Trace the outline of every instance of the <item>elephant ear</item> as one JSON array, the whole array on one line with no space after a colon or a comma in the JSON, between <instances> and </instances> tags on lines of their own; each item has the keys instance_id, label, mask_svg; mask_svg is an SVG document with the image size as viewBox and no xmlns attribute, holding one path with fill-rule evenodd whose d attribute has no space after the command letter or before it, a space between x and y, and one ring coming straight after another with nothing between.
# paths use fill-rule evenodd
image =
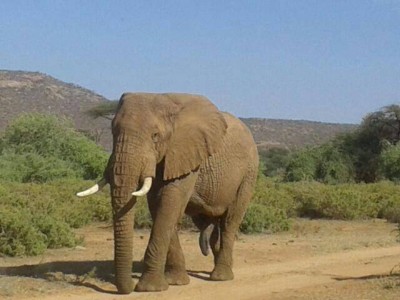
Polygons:
<instances>
[{"instance_id":1,"label":"elephant ear","mask_svg":"<svg viewBox=\"0 0 400 300\"><path fill-rule=\"evenodd\" d=\"M223 115L209 100L201 96L183 95L168 95L171 100L180 106L180 110L174 117L174 130L165 157L164 180L168 180L176 178L189 173L199 167L202 162L217 151L221 144L227 129L227 125Z\"/></svg>"}]
</instances>

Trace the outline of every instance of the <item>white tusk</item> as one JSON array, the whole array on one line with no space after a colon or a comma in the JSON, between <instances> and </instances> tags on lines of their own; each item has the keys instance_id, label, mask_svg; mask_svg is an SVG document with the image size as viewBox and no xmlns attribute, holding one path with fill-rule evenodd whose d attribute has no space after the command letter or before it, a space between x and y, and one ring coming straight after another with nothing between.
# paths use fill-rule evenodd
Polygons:
<instances>
[{"instance_id":1,"label":"white tusk","mask_svg":"<svg viewBox=\"0 0 400 300\"><path fill-rule=\"evenodd\" d=\"M146 177L144 181L143 185L141 189L137 191L132 193L133 196L142 196L146 195L149 191L152 185L152 177Z\"/></svg>"},{"instance_id":2,"label":"white tusk","mask_svg":"<svg viewBox=\"0 0 400 300\"><path fill-rule=\"evenodd\" d=\"M90 188L84 191L80 192L77 193L76 196L81 197L83 197L94 194L95 193L102 189L107 183L105 179L103 177L100 181Z\"/></svg>"}]
</instances>

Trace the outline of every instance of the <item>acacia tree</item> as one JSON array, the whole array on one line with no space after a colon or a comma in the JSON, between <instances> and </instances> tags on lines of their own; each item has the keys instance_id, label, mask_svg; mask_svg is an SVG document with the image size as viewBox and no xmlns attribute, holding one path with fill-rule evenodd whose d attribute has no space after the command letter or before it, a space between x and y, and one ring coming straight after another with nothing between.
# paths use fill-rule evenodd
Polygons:
<instances>
[{"instance_id":1,"label":"acacia tree","mask_svg":"<svg viewBox=\"0 0 400 300\"><path fill-rule=\"evenodd\" d=\"M395 104L384 107L379 111L368 114L364 119L361 125L361 130L366 131L373 135L380 141L386 140L387 141L394 145L400 140L400 106Z\"/></svg>"},{"instance_id":2,"label":"acacia tree","mask_svg":"<svg viewBox=\"0 0 400 300\"><path fill-rule=\"evenodd\" d=\"M86 114L95 119L101 117L110 120L112 120L114 115L117 110L118 105L118 101L109 101L98 105L86 111Z\"/></svg>"},{"instance_id":3,"label":"acacia tree","mask_svg":"<svg viewBox=\"0 0 400 300\"><path fill-rule=\"evenodd\" d=\"M342 146L352 159L356 173L356 181L373 182L379 180L382 176L380 165L381 163L381 154L385 148L385 145L396 145L400 139L400 106L395 104L384 106L381 110L368 114L363 120L359 129L354 132L343 137L343 141Z\"/></svg>"}]
</instances>

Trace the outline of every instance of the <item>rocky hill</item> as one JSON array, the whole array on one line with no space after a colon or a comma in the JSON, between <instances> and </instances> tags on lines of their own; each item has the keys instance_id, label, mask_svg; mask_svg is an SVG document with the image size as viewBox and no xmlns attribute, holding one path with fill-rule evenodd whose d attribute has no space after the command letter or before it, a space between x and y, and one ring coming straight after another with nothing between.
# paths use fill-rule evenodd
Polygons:
<instances>
[{"instance_id":1,"label":"rocky hill","mask_svg":"<svg viewBox=\"0 0 400 300\"><path fill-rule=\"evenodd\" d=\"M242 120L250 129L258 145L259 149L279 148L296 149L311 145L318 145L331 139L339 134L355 130L358 125L350 124L340 124L316 122L312 121L296 120L263 119L257 118L242 118Z\"/></svg>"},{"instance_id":2,"label":"rocky hill","mask_svg":"<svg viewBox=\"0 0 400 300\"><path fill-rule=\"evenodd\" d=\"M99 119L93 120L83 113L90 108L108 100L100 95L74 84L66 83L44 74L36 72L10 71L0 70L0 132L4 130L11 120L22 114L35 112L52 114L62 116L71 119L79 130L87 132L94 136L97 141L108 148L111 141L109 135L110 121Z\"/></svg>"},{"instance_id":3,"label":"rocky hill","mask_svg":"<svg viewBox=\"0 0 400 300\"><path fill-rule=\"evenodd\" d=\"M54 114L72 119L78 129L89 133L109 151L111 148L110 121L102 118L94 120L85 115L85 111L92 107L109 100L89 90L74 84L66 83L44 74L35 72L13 71L0 70L0 133L11 120L24 113L34 112ZM250 128L260 149L267 149L273 147L278 147L292 149L321 143L328 140L338 134L355 129L357 125L334 124L306 121L259 119L252 118L244 118L243 120Z\"/></svg>"}]
</instances>

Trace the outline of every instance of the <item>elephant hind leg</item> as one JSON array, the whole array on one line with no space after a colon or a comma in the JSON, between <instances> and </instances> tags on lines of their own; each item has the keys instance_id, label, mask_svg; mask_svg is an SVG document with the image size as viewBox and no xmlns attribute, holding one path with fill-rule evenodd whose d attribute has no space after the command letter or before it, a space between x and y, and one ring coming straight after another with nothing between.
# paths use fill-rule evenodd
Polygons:
<instances>
[{"instance_id":1,"label":"elephant hind leg","mask_svg":"<svg viewBox=\"0 0 400 300\"><path fill-rule=\"evenodd\" d=\"M211 280L219 281L232 280L234 277L232 270L233 259L232 256L233 248L236 234L243 219L246 210L252 196L255 179L253 180L244 180L239 188L236 199L229 207L227 211L220 221L220 235L217 231L214 235L214 239L220 239L220 242L213 242L215 246L213 251L215 256L215 265L210 277Z\"/></svg>"},{"instance_id":2,"label":"elephant hind leg","mask_svg":"<svg viewBox=\"0 0 400 300\"><path fill-rule=\"evenodd\" d=\"M169 285L185 285L190 283L190 279L186 271L185 260L182 249L180 244L177 230L175 228L175 232L173 233L168 251L166 263L165 268L165 276L167 281Z\"/></svg>"}]
</instances>

